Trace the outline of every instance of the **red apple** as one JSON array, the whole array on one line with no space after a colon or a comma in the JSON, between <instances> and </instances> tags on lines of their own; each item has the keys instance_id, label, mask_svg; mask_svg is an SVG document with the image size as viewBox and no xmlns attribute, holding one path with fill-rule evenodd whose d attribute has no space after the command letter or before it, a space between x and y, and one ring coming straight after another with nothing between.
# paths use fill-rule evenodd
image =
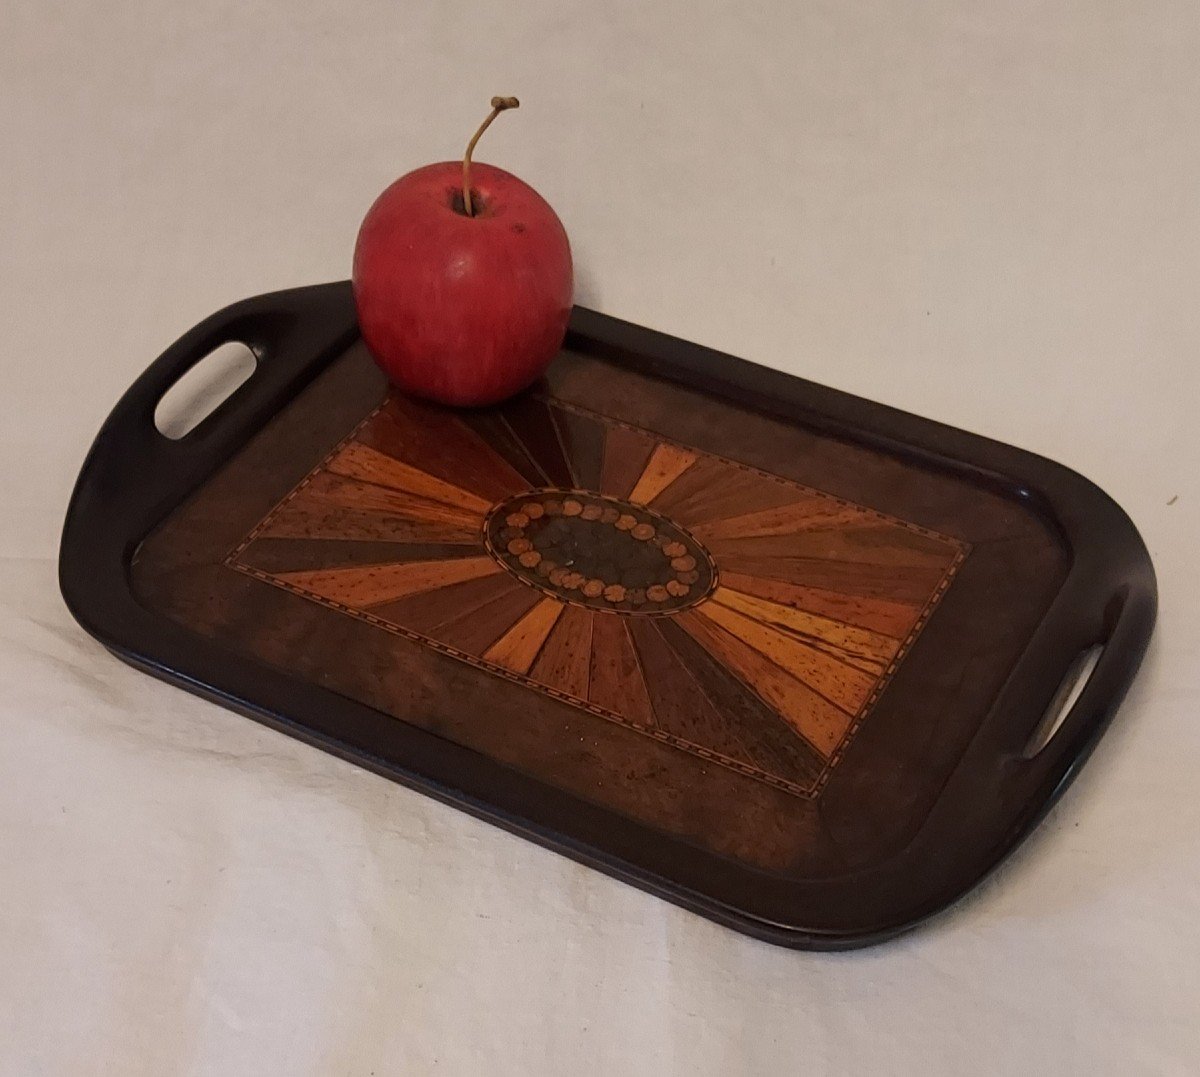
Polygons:
<instances>
[{"instance_id":1,"label":"red apple","mask_svg":"<svg viewBox=\"0 0 1200 1077\"><path fill-rule=\"evenodd\" d=\"M526 388L542 374L561 347L572 302L573 274L568 236L554 210L531 186L497 167L469 164L471 142L465 164L469 167L470 215L463 194L464 161L428 165L399 178L376 200L362 223L354 253L353 290L363 339L383 370L401 391L446 404L474 407L496 403Z\"/></svg>"}]
</instances>

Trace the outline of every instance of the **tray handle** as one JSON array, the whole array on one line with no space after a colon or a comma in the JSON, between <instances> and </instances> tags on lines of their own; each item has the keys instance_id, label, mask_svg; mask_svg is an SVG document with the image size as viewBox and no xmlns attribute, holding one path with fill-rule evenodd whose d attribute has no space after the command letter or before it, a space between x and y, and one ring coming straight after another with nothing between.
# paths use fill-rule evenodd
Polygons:
<instances>
[{"instance_id":1,"label":"tray handle","mask_svg":"<svg viewBox=\"0 0 1200 1077\"><path fill-rule=\"evenodd\" d=\"M1008 743L1008 757L1016 771L1010 791L1028 799L1031 786L1039 792L1032 802L1041 806L1038 815L1048 808L1080 769L1118 708L1144 654L1156 614L1156 591L1148 560L1143 571L1137 571L1105 593L1101 604L1091 598L1092 617L1075 622L1074 631L1061 633L1052 647L1046 647L1043 686L1050 685L1043 707L1029 709L1040 716L1032 729L1026 728L1018 743ZM1099 653L1082 687L1064 715L1055 723L1057 709L1080 673L1081 660L1098 647ZM1073 602L1072 596L1060 595L1060 601ZM1029 651L1036 653L1036 638ZM1046 734L1048 723L1056 725Z\"/></svg>"},{"instance_id":2,"label":"tray handle","mask_svg":"<svg viewBox=\"0 0 1200 1077\"><path fill-rule=\"evenodd\" d=\"M1042 729L1035 729L1027 745L1027 758L1031 761L1067 754L1078 756L1085 749L1087 741L1097 736L1119 704L1144 648L1147 635L1154 621L1156 602L1153 594L1133 583L1120 589L1109 602L1103 616L1103 631L1098 638L1081 646L1076 658L1084 657L1092 648L1099 648L1099 654L1078 695L1055 729L1038 744L1037 735ZM1065 688L1077 666L1065 671Z\"/></svg>"},{"instance_id":3,"label":"tray handle","mask_svg":"<svg viewBox=\"0 0 1200 1077\"><path fill-rule=\"evenodd\" d=\"M281 291L239 302L203 320L165 350L126 391L103 424L84 462L69 505L60 546L59 571L63 595L78 621L103 638L100 624L123 602L126 568L138 542L177 505L188 496L357 337L357 323L349 281ZM160 434L155 425L154 412L165 392L220 344L244 342L256 354L256 370L226 401L178 441Z\"/></svg>"},{"instance_id":4,"label":"tray handle","mask_svg":"<svg viewBox=\"0 0 1200 1077\"><path fill-rule=\"evenodd\" d=\"M321 359L328 350L330 332L343 337L347 325L355 325L352 299L347 282L276 292L233 304L204 319L167 348L129 388L112 412L100 435L114 427L154 430L154 412L160 400L189 370L223 344L242 342L255 354L256 368L244 385L179 441L187 441L193 453L211 439L225 438L257 429L254 415L283 392L293 393L313 376L313 361Z\"/></svg>"}]
</instances>

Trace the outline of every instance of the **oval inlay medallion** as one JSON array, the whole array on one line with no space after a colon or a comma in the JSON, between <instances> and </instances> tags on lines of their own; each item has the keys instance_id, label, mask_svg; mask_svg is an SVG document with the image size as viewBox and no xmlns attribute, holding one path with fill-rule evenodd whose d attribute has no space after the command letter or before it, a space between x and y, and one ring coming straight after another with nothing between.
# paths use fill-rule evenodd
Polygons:
<instances>
[{"instance_id":1,"label":"oval inlay medallion","mask_svg":"<svg viewBox=\"0 0 1200 1077\"><path fill-rule=\"evenodd\" d=\"M642 506L593 492L547 488L516 496L493 506L484 523L484 541L489 552L509 571L526 583L562 601L625 614L651 614L677 612L706 598L716 585L717 571L710 555L683 527Z\"/></svg>"}]
</instances>

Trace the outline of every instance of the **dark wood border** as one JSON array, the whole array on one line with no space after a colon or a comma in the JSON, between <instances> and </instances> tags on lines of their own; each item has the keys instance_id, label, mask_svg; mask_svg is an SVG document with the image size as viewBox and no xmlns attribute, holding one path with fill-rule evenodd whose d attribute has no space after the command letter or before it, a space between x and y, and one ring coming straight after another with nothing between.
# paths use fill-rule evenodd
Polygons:
<instances>
[{"instance_id":1,"label":"dark wood border","mask_svg":"<svg viewBox=\"0 0 1200 1077\"><path fill-rule=\"evenodd\" d=\"M969 888L1025 836L1089 753L1125 691L1149 639L1156 604L1153 572L1143 544L1125 514L1098 489L1074 473L1041 458L580 309L574 313L568 346L597 360L630 367L818 434L869 448L1015 500L1054 527L1068 556L1069 571L917 831L887 857L823 879L763 873L645 828L422 731L381 726L378 712L229 651L139 603L129 588L129 569L142 538L198 488L356 337L350 288L342 283L251 299L212 316L171 347L131 388L102 428L84 465L69 508L60 555L60 582L69 607L83 626L126 661L455 804L740 930L786 945L813 948L851 947L894 934L944 907ZM153 408L167 387L216 345L236 338L250 343L262 361L231 409L217 413L180 442L166 442L153 429ZM1043 751L1026 759L1023 746L1078 651L1098 642L1106 646L1101 661L1058 733Z\"/></svg>"}]
</instances>

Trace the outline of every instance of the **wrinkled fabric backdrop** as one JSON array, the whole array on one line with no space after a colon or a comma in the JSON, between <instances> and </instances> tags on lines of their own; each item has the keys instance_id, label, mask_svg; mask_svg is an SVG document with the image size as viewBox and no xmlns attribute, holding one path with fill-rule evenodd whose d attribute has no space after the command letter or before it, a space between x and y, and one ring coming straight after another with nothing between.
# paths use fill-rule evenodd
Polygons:
<instances>
[{"instance_id":1,"label":"wrinkled fabric backdrop","mask_svg":"<svg viewBox=\"0 0 1200 1077\"><path fill-rule=\"evenodd\" d=\"M1200 8L1191 0L801 3L734 5L683 2L447 4L196 1L185 5L7 0L0 39L0 455L0 1072L6 1075L327 1074L1191 1073L1200 1068L1200 797L1200 579L1197 572L1200 210ZM1046 454L1088 474L1130 511L1155 556L1163 599L1159 629L1142 673L1110 735L1034 839L970 898L925 929L877 949L834 957L787 952L742 937L122 666L74 625L57 592L55 561L60 520L85 451L112 402L166 345L210 311L249 294L347 276L356 226L378 191L410 167L459 155L494 93L518 93L524 107L490 130L478 153L531 181L559 211L574 242L580 303Z\"/></svg>"}]
</instances>

